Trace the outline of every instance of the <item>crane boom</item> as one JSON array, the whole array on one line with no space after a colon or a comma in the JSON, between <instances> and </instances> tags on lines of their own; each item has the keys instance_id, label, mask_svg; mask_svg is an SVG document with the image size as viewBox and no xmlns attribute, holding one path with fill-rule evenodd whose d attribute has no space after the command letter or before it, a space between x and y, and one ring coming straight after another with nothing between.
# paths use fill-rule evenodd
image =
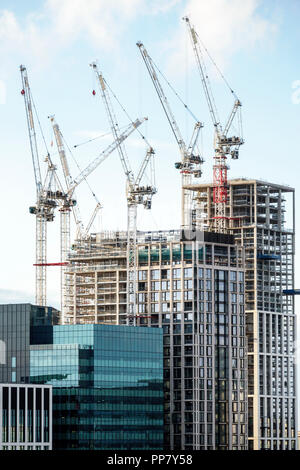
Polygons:
<instances>
[{"instance_id":1,"label":"crane boom","mask_svg":"<svg viewBox=\"0 0 300 470\"><path fill-rule=\"evenodd\" d=\"M226 137L232 124L236 114L241 106L242 106L240 101L238 99L236 100L235 101L234 106L230 114L227 122L224 129L223 134Z\"/></svg>"},{"instance_id":2,"label":"crane boom","mask_svg":"<svg viewBox=\"0 0 300 470\"><path fill-rule=\"evenodd\" d=\"M194 155L194 152L200 130L203 126L203 124L197 121L195 125L191 142L188 148L181 134L180 130L158 77L155 68L154 63L142 42L138 42L137 45L147 69L157 94L166 116L179 148L181 156L181 162L175 164L175 168L180 170L182 175L182 224L183 228L191 228L192 224L192 192L184 188L192 183L192 176L196 177L200 177L202 173L199 165L203 163L203 159L198 156Z\"/></svg>"},{"instance_id":3,"label":"crane boom","mask_svg":"<svg viewBox=\"0 0 300 470\"><path fill-rule=\"evenodd\" d=\"M96 205L96 206L88 223L84 232L84 237L85 239L88 235L92 225L96 217L96 216L101 208L102 207L100 203L98 202Z\"/></svg>"},{"instance_id":4,"label":"crane boom","mask_svg":"<svg viewBox=\"0 0 300 470\"><path fill-rule=\"evenodd\" d=\"M55 138L60 158L62 168L67 189L68 192L71 185L74 183L70 172L69 166L66 155L65 148L61 132L59 126L55 120L54 116L51 116L50 119L52 125ZM76 199L75 193L73 190L71 195L69 192L69 199L72 204L71 205L73 214L75 222L77 228L77 232L76 237L79 238L82 236L84 229L79 209L78 205L75 203Z\"/></svg>"},{"instance_id":5,"label":"crane boom","mask_svg":"<svg viewBox=\"0 0 300 470\"><path fill-rule=\"evenodd\" d=\"M208 105L208 106L212 121L217 133L220 134L221 132L221 126L219 122L218 123L217 112L216 108L209 86L208 77L206 73L201 50L198 46L198 42L197 35L194 29L191 25L188 17L182 18L185 20L188 26L188 32L189 30L191 40L195 55L197 64L199 70L202 83Z\"/></svg>"},{"instance_id":6,"label":"crane boom","mask_svg":"<svg viewBox=\"0 0 300 470\"><path fill-rule=\"evenodd\" d=\"M141 182L143 176L148 165L149 161L151 157L154 153L154 151L151 147L147 152L145 157L141 165L137 176L135 181L135 185L139 186Z\"/></svg>"},{"instance_id":7,"label":"crane boom","mask_svg":"<svg viewBox=\"0 0 300 470\"><path fill-rule=\"evenodd\" d=\"M152 60L142 42L138 42L137 44L149 74L158 96L169 123L172 131L174 135L180 150L182 154L182 158L184 158L186 151L186 146L177 123L174 115L168 101L161 84L157 76L155 68Z\"/></svg>"},{"instance_id":8,"label":"crane boom","mask_svg":"<svg viewBox=\"0 0 300 470\"><path fill-rule=\"evenodd\" d=\"M106 88L105 80L102 74L98 69L97 65L94 61L90 66L91 66L95 73L99 83L99 87L109 120L111 130L115 140L119 139L119 134L120 134L118 125L117 121L110 99L109 95ZM126 176L132 183L132 172L128 158L126 152L125 147L120 143L117 147L120 159Z\"/></svg>"},{"instance_id":9,"label":"crane boom","mask_svg":"<svg viewBox=\"0 0 300 470\"><path fill-rule=\"evenodd\" d=\"M81 172L70 187L68 191L69 194L73 192L73 190L97 168L127 137L133 133L135 129L141 125L148 118L141 118L129 124L125 130L120 134L118 138L103 151L90 163L86 169Z\"/></svg>"},{"instance_id":10,"label":"crane boom","mask_svg":"<svg viewBox=\"0 0 300 470\"><path fill-rule=\"evenodd\" d=\"M22 85L23 87L21 93L23 94L24 98L28 130L31 150L34 172L37 194L38 196L42 188L42 182L40 168L38 150L36 137L36 133L34 124L33 109L31 93L28 77L27 70L25 66L21 65L20 68L22 80Z\"/></svg>"}]
</instances>

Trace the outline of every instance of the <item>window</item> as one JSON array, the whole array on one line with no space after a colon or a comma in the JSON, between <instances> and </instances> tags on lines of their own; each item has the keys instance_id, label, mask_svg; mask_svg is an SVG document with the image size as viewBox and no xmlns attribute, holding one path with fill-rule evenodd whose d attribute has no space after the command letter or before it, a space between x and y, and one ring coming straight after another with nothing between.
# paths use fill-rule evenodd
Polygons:
<instances>
[{"instance_id":1,"label":"window","mask_svg":"<svg viewBox=\"0 0 300 470\"><path fill-rule=\"evenodd\" d=\"M191 302L184 302L184 310L187 311L192 311L193 307L193 303Z\"/></svg>"},{"instance_id":2,"label":"window","mask_svg":"<svg viewBox=\"0 0 300 470\"><path fill-rule=\"evenodd\" d=\"M192 268L185 268L184 271L184 276L185 278L189 278L192 277Z\"/></svg>"},{"instance_id":3,"label":"window","mask_svg":"<svg viewBox=\"0 0 300 470\"><path fill-rule=\"evenodd\" d=\"M155 280L159 279L159 270L151 270L151 279Z\"/></svg>"},{"instance_id":4,"label":"window","mask_svg":"<svg viewBox=\"0 0 300 470\"><path fill-rule=\"evenodd\" d=\"M181 276L181 270L177 268L178 269L173 269L173 279L180 278Z\"/></svg>"},{"instance_id":5,"label":"window","mask_svg":"<svg viewBox=\"0 0 300 470\"><path fill-rule=\"evenodd\" d=\"M170 277L170 270L168 269L162 269L161 274L161 279L169 279Z\"/></svg>"},{"instance_id":6,"label":"window","mask_svg":"<svg viewBox=\"0 0 300 470\"><path fill-rule=\"evenodd\" d=\"M181 288L181 281L173 281L173 290L180 290Z\"/></svg>"}]
</instances>

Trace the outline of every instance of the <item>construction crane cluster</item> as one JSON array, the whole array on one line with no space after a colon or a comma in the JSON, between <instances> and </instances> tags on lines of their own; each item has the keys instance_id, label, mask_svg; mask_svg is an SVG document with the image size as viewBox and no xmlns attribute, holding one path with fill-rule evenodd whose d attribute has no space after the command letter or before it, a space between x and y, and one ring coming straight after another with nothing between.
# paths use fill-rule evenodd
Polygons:
<instances>
[{"instance_id":1,"label":"construction crane cluster","mask_svg":"<svg viewBox=\"0 0 300 470\"><path fill-rule=\"evenodd\" d=\"M121 106L131 123L121 133L112 102L112 97L118 99L106 81L96 62L90 64L97 81L114 141L104 150L74 179L70 172L63 135L54 115L50 117L64 178L64 186L60 182L57 171L57 166L53 163L46 145L46 157L47 171L43 181L41 175L40 155L38 149L34 114L37 115L30 88L26 67L20 66L23 87L21 92L24 97L29 139L32 157L36 189L36 204L29 209L36 217L36 305L46 305L46 268L50 265L61 266L61 298L62 320L64 324L66 307L66 268L71 244L70 233L70 215L72 211L76 227L76 239L83 240L87 238L96 215L102 206L96 197L96 206L88 224L84 227L77 202L76 189L113 151L117 150L126 181L127 223L127 325L137 325L137 309L137 209L139 205L151 210L152 198L156 193L154 162L154 150L145 137L138 128L147 118L132 120L125 109ZM240 113L241 103L232 89L230 91L234 97L234 105L224 126L221 125L205 66L204 52L208 52L199 38L188 17L184 17L192 45L214 131L213 196L215 210L214 223L215 232L224 232L228 218L226 210L228 184L227 179L228 165L226 160L230 157L235 160L239 157L239 148L244 142L242 137ZM198 143L203 124L176 93L186 111L190 113L195 121L190 141L185 142L159 77L161 73L141 41L137 45L179 149L181 160L175 163L175 168L181 172L181 225L183 229L203 228L201 220L197 220L197 215L193 205L193 193L191 189L194 180L202 176L203 157L199 149ZM54 220L56 210L60 211L60 263L47 263L47 223ZM123 142L137 129L146 146L146 153L135 177ZM229 137L229 132L237 115L240 129L237 135ZM150 182L143 182L148 166L151 174ZM228 84L221 73L223 80ZM94 97L97 92L93 90Z\"/></svg>"},{"instance_id":2,"label":"construction crane cluster","mask_svg":"<svg viewBox=\"0 0 300 470\"><path fill-rule=\"evenodd\" d=\"M77 237L82 238L87 237L91 226L98 211L101 206L98 202L85 231L80 218L76 200L74 196L74 192L78 185L83 181L117 148L144 122L147 118L138 119L130 123L122 133L118 133L114 141L93 160L76 178L72 179L67 161L62 135L53 115L51 120L66 184L66 190L64 190L57 174L57 166L52 163L49 152L46 157L47 169L45 180L42 182L40 167L40 159L37 142L33 110L34 106L26 68L22 64L20 68L23 87L21 93L24 97L28 128L29 138L34 170L36 189L36 205L31 207L28 211L36 216L36 261L34 265L36 269L36 292L35 301L37 305L43 306L47 305L46 295L47 287L46 270L47 266L61 266L61 298L62 324L65 320L65 295L66 291L65 268L67 264L67 256L70 250L70 212L73 210L77 231ZM59 263L47 263L47 222L53 222L57 207L60 212L60 236L61 258Z\"/></svg>"},{"instance_id":3,"label":"construction crane cluster","mask_svg":"<svg viewBox=\"0 0 300 470\"><path fill-rule=\"evenodd\" d=\"M151 209L151 205L152 197L156 192L154 172L151 172L151 181L150 185L142 185L142 180L148 165L150 164L154 170L154 149L149 144L145 157L142 161L136 179L131 168L124 144L118 145L118 151L121 163L125 174L127 190L126 192L127 204L127 301L127 321L128 325L136 325L137 317L137 288L137 209L138 205L142 205L147 209ZM119 140L119 126L111 101L108 87L101 71L100 72L95 61L91 66L96 75L103 102L105 106L111 131L115 139ZM146 140L144 136L141 137Z\"/></svg>"}]
</instances>

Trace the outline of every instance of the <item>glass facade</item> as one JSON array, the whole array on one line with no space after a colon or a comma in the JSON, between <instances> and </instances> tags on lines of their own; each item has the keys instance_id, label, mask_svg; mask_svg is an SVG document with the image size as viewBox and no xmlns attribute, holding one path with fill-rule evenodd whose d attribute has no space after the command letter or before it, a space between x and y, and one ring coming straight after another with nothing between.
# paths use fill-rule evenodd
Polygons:
<instances>
[{"instance_id":1,"label":"glass facade","mask_svg":"<svg viewBox=\"0 0 300 470\"><path fill-rule=\"evenodd\" d=\"M161 329L150 329L111 325L61 325L32 327L31 332L30 363L30 378L33 383L48 384L53 385L53 449L111 449L124 450L163 449L163 337Z\"/></svg>"},{"instance_id":2,"label":"glass facade","mask_svg":"<svg viewBox=\"0 0 300 470\"><path fill-rule=\"evenodd\" d=\"M58 311L50 307L41 307L28 304L4 304L0 306L0 383L29 383L29 358L30 336L30 325L50 325L58 322Z\"/></svg>"},{"instance_id":3,"label":"glass facade","mask_svg":"<svg viewBox=\"0 0 300 470\"><path fill-rule=\"evenodd\" d=\"M164 347L165 435L164 441L165 449L204 450L247 450L247 368L244 293L244 261L242 251L236 246L228 244L202 243L194 242L182 243L177 246L173 243L161 243L158 247L158 262L154 263L144 258L139 259L138 284L138 305L140 316L138 320L142 326L162 327L164 332ZM172 253L171 259L162 255L166 252ZM174 244L176 248L176 255L174 259Z\"/></svg>"}]
</instances>

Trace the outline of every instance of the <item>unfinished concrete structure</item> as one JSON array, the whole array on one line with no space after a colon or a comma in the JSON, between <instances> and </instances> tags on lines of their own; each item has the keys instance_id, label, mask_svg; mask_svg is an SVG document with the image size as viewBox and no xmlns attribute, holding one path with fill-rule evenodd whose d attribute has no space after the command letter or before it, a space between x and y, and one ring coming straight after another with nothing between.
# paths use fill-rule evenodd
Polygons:
<instances>
[{"instance_id":1,"label":"unfinished concrete structure","mask_svg":"<svg viewBox=\"0 0 300 470\"><path fill-rule=\"evenodd\" d=\"M222 234L167 231L159 232L139 233L137 247L138 271L137 299L138 309L137 324L152 327L162 327L164 332L165 449L247 449L247 371L244 293L244 264L243 249L234 244L234 237ZM74 246L67 275L74 280L69 287L69 309L68 322L73 323L105 323L126 324L126 250L127 234L118 232L92 235L89 240Z\"/></svg>"},{"instance_id":2,"label":"unfinished concrete structure","mask_svg":"<svg viewBox=\"0 0 300 470\"><path fill-rule=\"evenodd\" d=\"M296 382L294 345L296 337L296 322L293 295L285 295L287 289L290 294L294 294L294 237L295 217L294 190L289 187L256 180L236 179L228 182L228 199L225 206L226 228L227 233L234 234L236 241L245 248L246 268L245 286L248 350L249 416L249 449L294 449L296 445ZM188 187L194 192L196 206L193 215L195 225L214 232L216 223L212 184L201 184Z\"/></svg>"}]
</instances>

